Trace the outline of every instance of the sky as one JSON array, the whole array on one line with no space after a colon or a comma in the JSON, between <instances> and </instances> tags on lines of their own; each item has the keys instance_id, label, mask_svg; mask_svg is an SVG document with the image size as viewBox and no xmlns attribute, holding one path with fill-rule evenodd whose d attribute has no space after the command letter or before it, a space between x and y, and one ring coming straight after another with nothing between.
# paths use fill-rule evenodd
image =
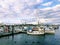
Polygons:
<instances>
[{"instance_id":1,"label":"sky","mask_svg":"<svg viewBox=\"0 0 60 45\"><path fill-rule=\"evenodd\" d=\"M0 0L0 23L13 23L17 24L17 23L21 24L26 22L27 23L32 24L36 24L39 20L39 23L50 24L60 24L60 0Z\"/></svg>"}]
</instances>

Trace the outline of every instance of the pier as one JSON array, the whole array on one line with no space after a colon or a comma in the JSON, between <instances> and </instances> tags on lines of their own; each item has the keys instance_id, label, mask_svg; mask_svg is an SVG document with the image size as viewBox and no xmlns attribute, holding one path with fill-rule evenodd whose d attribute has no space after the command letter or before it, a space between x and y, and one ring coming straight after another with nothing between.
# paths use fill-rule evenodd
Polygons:
<instances>
[{"instance_id":1,"label":"pier","mask_svg":"<svg viewBox=\"0 0 60 45\"><path fill-rule=\"evenodd\" d=\"M42 24L38 25L28 24L16 24L18 25L12 24L14 25L0 25L0 37L12 35L22 33L27 33L27 30L29 29L24 29L24 27L36 26L40 26L41 28L41 26L46 27L51 27L51 26L55 29L59 28L58 27L58 25L40 25ZM48 32L46 29L46 32L44 28L44 33L47 33L45 32L49 33L51 32Z\"/></svg>"}]
</instances>

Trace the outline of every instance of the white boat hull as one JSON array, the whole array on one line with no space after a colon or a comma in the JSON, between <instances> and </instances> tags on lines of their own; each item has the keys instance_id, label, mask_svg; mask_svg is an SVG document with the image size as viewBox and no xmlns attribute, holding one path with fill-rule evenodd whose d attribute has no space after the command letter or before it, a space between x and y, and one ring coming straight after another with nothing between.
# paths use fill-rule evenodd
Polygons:
<instances>
[{"instance_id":1,"label":"white boat hull","mask_svg":"<svg viewBox=\"0 0 60 45\"><path fill-rule=\"evenodd\" d=\"M45 34L46 33L50 34L55 33L55 30L45 30Z\"/></svg>"},{"instance_id":2,"label":"white boat hull","mask_svg":"<svg viewBox=\"0 0 60 45\"><path fill-rule=\"evenodd\" d=\"M33 31L31 32L27 32L27 34L34 35L43 35L45 33L43 32L37 31Z\"/></svg>"}]
</instances>

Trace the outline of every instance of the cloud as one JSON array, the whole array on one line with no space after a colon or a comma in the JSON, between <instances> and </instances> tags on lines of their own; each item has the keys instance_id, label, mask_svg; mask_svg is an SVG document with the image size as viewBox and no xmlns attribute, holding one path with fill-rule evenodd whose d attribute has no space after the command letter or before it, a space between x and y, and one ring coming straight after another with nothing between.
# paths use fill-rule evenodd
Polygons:
<instances>
[{"instance_id":1,"label":"cloud","mask_svg":"<svg viewBox=\"0 0 60 45\"><path fill-rule=\"evenodd\" d=\"M59 7L60 9L60 4L57 5L51 8L55 11L60 10Z\"/></svg>"},{"instance_id":2,"label":"cloud","mask_svg":"<svg viewBox=\"0 0 60 45\"><path fill-rule=\"evenodd\" d=\"M40 8L36 9L35 7L34 9L34 5L42 4L44 6L50 6L53 2L42 3L45 1L43 0L1 0L0 3L0 22L9 23L25 23L25 21L28 23L35 23L33 24L37 23L38 18L37 20L38 17L40 19L38 20L42 23L53 23L51 22L55 23L53 22L58 23L60 18L59 19L60 15L60 4L56 5L52 7ZM32 7L33 5L33 9Z\"/></svg>"},{"instance_id":3,"label":"cloud","mask_svg":"<svg viewBox=\"0 0 60 45\"><path fill-rule=\"evenodd\" d=\"M48 7L40 9L42 10L49 10L58 11L60 7L60 4L56 5L52 7Z\"/></svg>"},{"instance_id":4,"label":"cloud","mask_svg":"<svg viewBox=\"0 0 60 45\"><path fill-rule=\"evenodd\" d=\"M30 6L41 3L44 1L42 0L25 0L25 2L26 2L28 6Z\"/></svg>"},{"instance_id":5,"label":"cloud","mask_svg":"<svg viewBox=\"0 0 60 45\"><path fill-rule=\"evenodd\" d=\"M48 2L46 3L41 4L44 6L49 6L54 2Z\"/></svg>"},{"instance_id":6,"label":"cloud","mask_svg":"<svg viewBox=\"0 0 60 45\"><path fill-rule=\"evenodd\" d=\"M48 23L60 23L59 18L60 20L60 4L57 5L52 7L49 7L40 9L41 13L39 14L46 16L44 18L49 20L45 21Z\"/></svg>"},{"instance_id":7,"label":"cloud","mask_svg":"<svg viewBox=\"0 0 60 45\"><path fill-rule=\"evenodd\" d=\"M60 0L57 0L59 1L60 1Z\"/></svg>"}]
</instances>

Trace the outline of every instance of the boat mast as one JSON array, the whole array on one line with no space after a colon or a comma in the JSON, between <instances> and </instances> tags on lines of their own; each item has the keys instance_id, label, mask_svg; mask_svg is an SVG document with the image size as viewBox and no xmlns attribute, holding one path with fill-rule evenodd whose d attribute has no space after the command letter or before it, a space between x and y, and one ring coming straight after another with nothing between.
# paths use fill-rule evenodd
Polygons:
<instances>
[{"instance_id":1,"label":"boat mast","mask_svg":"<svg viewBox=\"0 0 60 45\"><path fill-rule=\"evenodd\" d=\"M36 10L36 15L35 16L39 27L40 22L38 21L40 20L39 17L39 9Z\"/></svg>"}]
</instances>

